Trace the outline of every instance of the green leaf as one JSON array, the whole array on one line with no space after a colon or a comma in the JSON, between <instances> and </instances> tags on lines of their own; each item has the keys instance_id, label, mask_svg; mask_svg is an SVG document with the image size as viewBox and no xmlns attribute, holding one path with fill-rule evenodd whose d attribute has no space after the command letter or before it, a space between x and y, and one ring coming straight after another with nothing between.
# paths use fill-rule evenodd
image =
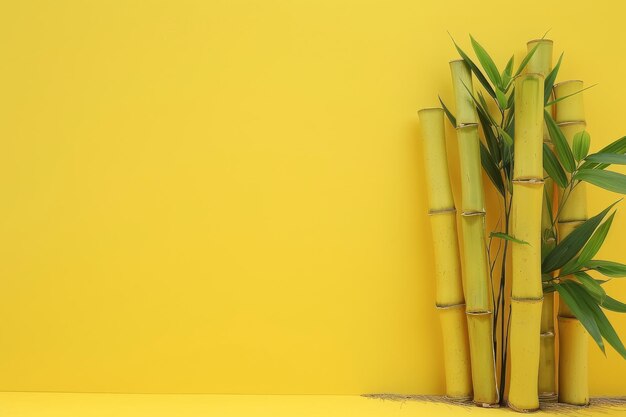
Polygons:
<instances>
[{"instance_id":1,"label":"green leaf","mask_svg":"<svg viewBox=\"0 0 626 417\"><path fill-rule=\"evenodd\" d=\"M465 62L469 65L471 70L474 74L478 80L483 86L488 93L495 99L496 97L495 92L492 87L487 80L480 70L476 65L469 57L458 45L455 40L451 37L454 44L459 54Z\"/></svg>"},{"instance_id":2,"label":"green leaf","mask_svg":"<svg viewBox=\"0 0 626 417\"><path fill-rule=\"evenodd\" d=\"M563 57L563 53L562 52L557 63L551 71L546 77L544 83L544 103L548 103L548 101L551 95L554 83L556 79Z\"/></svg>"},{"instance_id":3,"label":"green leaf","mask_svg":"<svg viewBox=\"0 0 626 417\"><path fill-rule=\"evenodd\" d=\"M594 297L598 302L600 306L608 310L622 313L626 313L626 304L623 303L607 295L601 299Z\"/></svg>"},{"instance_id":4,"label":"green leaf","mask_svg":"<svg viewBox=\"0 0 626 417\"><path fill-rule=\"evenodd\" d=\"M480 141L480 147L481 163L483 168L494 185L503 197L505 192L504 186L500 172L484 144Z\"/></svg>"},{"instance_id":5,"label":"green leaf","mask_svg":"<svg viewBox=\"0 0 626 417\"><path fill-rule=\"evenodd\" d=\"M542 263L542 273L548 273L560 268L573 258L582 248L603 219L609 211L617 202L615 202L600 213L587 220L574 230L566 237L558 243L554 249L546 257Z\"/></svg>"},{"instance_id":6,"label":"green leaf","mask_svg":"<svg viewBox=\"0 0 626 417\"><path fill-rule=\"evenodd\" d=\"M564 135L550 114L544 110L544 117L551 140L555 146L556 152L564 168L570 173L575 170L576 166L572 152Z\"/></svg>"},{"instance_id":7,"label":"green leaf","mask_svg":"<svg viewBox=\"0 0 626 417\"><path fill-rule=\"evenodd\" d=\"M495 87L501 87L502 83L501 77L499 72L494 62L485 49L470 35L471 43L475 53L484 70Z\"/></svg>"},{"instance_id":8,"label":"green leaf","mask_svg":"<svg viewBox=\"0 0 626 417\"><path fill-rule=\"evenodd\" d=\"M531 49L533 50L529 51L520 64L520 65L515 74L515 76L518 76L525 68L532 57L535 53L539 46L539 42Z\"/></svg>"},{"instance_id":9,"label":"green leaf","mask_svg":"<svg viewBox=\"0 0 626 417\"><path fill-rule=\"evenodd\" d=\"M586 289L590 293L598 296L601 301L606 295L605 291L598 282L585 272L580 271L573 274L581 283Z\"/></svg>"},{"instance_id":10,"label":"green leaf","mask_svg":"<svg viewBox=\"0 0 626 417\"><path fill-rule=\"evenodd\" d=\"M514 142L512 137L510 136L508 132L507 132L499 126L497 126L497 128L504 142L506 142L508 146L513 146Z\"/></svg>"},{"instance_id":11,"label":"green leaf","mask_svg":"<svg viewBox=\"0 0 626 417\"><path fill-rule=\"evenodd\" d=\"M585 157L586 162L610 165L611 164L626 165L626 154L606 153L595 153Z\"/></svg>"},{"instance_id":12,"label":"green leaf","mask_svg":"<svg viewBox=\"0 0 626 417\"><path fill-rule=\"evenodd\" d=\"M578 266L587 264L597 253L601 247L609 231L613 220L615 215L614 211L605 222L604 222L597 228L592 236L585 245L580 254L577 262Z\"/></svg>"},{"instance_id":13,"label":"green leaf","mask_svg":"<svg viewBox=\"0 0 626 417\"><path fill-rule=\"evenodd\" d=\"M592 184L610 191L622 194L626 194L626 175L619 173L610 171L594 169L580 169L574 176L574 178Z\"/></svg>"},{"instance_id":14,"label":"green leaf","mask_svg":"<svg viewBox=\"0 0 626 417\"><path fill-rule=\"evenodd\" d=\"M573 294L580 298L579 304L585 304L592 313L595 321L599 329L602 336L622 357L626 359L626 349L606 316L599 306L595 299L590 294L585 291L583 287L573 282L570 282Z\"/></svg>"},{"instance_id":15,"label":"green leaf","mask_svg":"<svg viewBox=\"0 0 626 417\"><path fill-rule=\"evenodd\" d=\"M595 270L604 275L614 278L626 277L626 265L617 262L600 260L592 260L585 263L584 266L590 269Z\"/></svg>"},{"instance_id":16,"label":"green leaf","mask_svg":"<svg viewBox=\"0 0 626 417\"><path fill-rule=\"evenodd\" d=\"M480 122L490 154L494 161L497 166L501 160L501 154L499 144L490 122L487 116L483 112L479 107L478 114Z\"/></svg>"},{"instance_id":17,"label":"green leaf","mask_svg":"<svg viewBox=\"0 0 626 417\"><path fill-rule=\"evenodd\" d=\"M498 88L495 89L496 93L498 105L499 105L500 109L505 110L508 108L508 101L505 94Z\"/></svg>"},{"instance_id":18,"label":"green leaf","mask_svg":"<svg viewBox=\"0 0 626 417\"><path fill-rule=\"evenodd\" d=\"M525 241L515 238L515 237L505 233L499 232L490 232L490 237L500 238L506 240L516 243L521 244L529 245L529 243Z\"/></svg>"},{"instance_id":19,"label":"green leaf","mask_svg":"<svg viewBox=\"0 0 626 417\"><path fill-rule=\"evenodd\" d=\"M578 300L578 298L572 289L573 285L573 281L565 281L555 285L556 289L561 297L572 311L576 317L586 329L603 352L605 352L604 345L600 331L594 317L594 313L587 306L582 300Z\"/></svg>"},{"instance_id":20,"label":"green leaf","mask_svg":"<svg viewBox=\"0 0 626 417\"><path fill-rule=\"evenodd\" d=\"M512 75L514 60L514 56L511 56L511 57L507 63L505 68L502 73L501 77L502 81L502 86L505 91L507 90L512 79Z\"/></svg>"},{"instance_id":21,"label":"green leaf","mask_svg":"<svg viewBox=\"0 0 626 417\"><path fill-rule=\"evenodd\" d=\"M595 155L600 154L622 154L626 153L626 136L625 136L611 143L596 153ZM590 161L588 161L581 165L582 169L592 168L599 169L603 169L607 167L609 163L598 164Z\"/></svg>"},{"instance_id":22,"label":"green leaf","mask_svg":"<svg viewBox=\"0 0 626 417\"><path fill-rule=\"evenodd\" d=\"M559 102L570 97L580 93L597 85L598 84L594 84L590 86L589 86L575 92L559 98L549 102L545 104L546 107L550 106Z\"/></svg>"},{"instance_id":23,"label":"green leaf","mask_svg":"<svg viewBox=\"0 0 626 417\"><path fill-rule=\"evenodd\" d=\"M448 119L454 128L458 127L457 126L456 123L456 119L452 113L450 112L448 108L443 101L440 96L438 96L439 100L446 115Z\"/></svg>"},{"instance_id":24,"label":"green leaf","mask_svg":"<svg viewBox=\"0 0 626 417\"><path fill-rule=\"evenodd\" d=\"M557 184L561 188L565 188L567 185L567 178L565 173L558 160L550 148L546 143L543 143L543 165L545 170L548 174Z\"/></svg>"},{"instance_id":25,"label":"green leaf","mask_svg":"<svg viewBox=\"0 0 626 417\"><path fill-rule=\"evenodd\" d=\"M589 150L590 142L590 137L589 133L584 130L579 132L574 135L572 148L574 157L578 162L584 159L587 155Z\"/></svg>"}]
</instances>

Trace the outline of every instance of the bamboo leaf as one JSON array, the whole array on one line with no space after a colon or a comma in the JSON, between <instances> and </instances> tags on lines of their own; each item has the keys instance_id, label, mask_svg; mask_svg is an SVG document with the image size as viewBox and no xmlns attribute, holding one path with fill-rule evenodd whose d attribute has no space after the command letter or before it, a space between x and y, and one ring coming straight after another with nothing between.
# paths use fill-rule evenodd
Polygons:
<instances>
[{"instance_id":1,"label":"bamboo leaf","mask_svg":"<svg viewBox=\"0 0 626 417\"><path fill-rule=\"evenodd\" d=\"M575 173L574 178L592 184L610 191L622 194L626 194L626 175L619 173L610 171L594 169L581 169Z\"/></svg>"},{"instance_id":2,"label":"bamboo leaf","mask_svg":"<svg viewBox=\"0 0 626 417\"><path fill-rule=\"evenodd\" d=\"M518 76L525 68L532 57L535 53L539 46L538 42L527 54L523 59L520 65L515 74L515 76Z\"/></svg>"},{"instance_id":3,"label":"bamboo leaf","mask_svg":"<svg viewBox=\"0 0 626 417\"><path fill-rule=\"evenodd\" d=\"M609 231L616 212L613 212L606 221L599 226L595 231L592 236L585 245L580 254L577 262L578 266L587 264L597 253L601 247Z\"/></svg>"},{"instance_id":4,"label":"bamboo leaf","mask_svg":"<svg viewBox=\"0 0 626 417\"><path fill-rule=\"evenodd\" d=\"M564 135L550 114L544 110L544 117L551 140L555 146L556 152L564 168L570 173L575 170L576 166L572 152Z\"/></svg>"},{"instance_id":5,"label":"bamboo leaf","mask_svg":"<svg viewBox=\"0 0 626 417\"><path fill-rule=\"evenodd\" d=\"M598 328L602 336L622 357L626 359L626 349L606 316L599 306L595 299L591 295L585 291L583 287L571 281L571 285L572 293L579 298L579 304L585 304L587 308L591 311Z\"/></svg>"},{"instance_id":6,"label":"bamboo leaf","mask_svg":"<svg viewBox=\"0 0 626 417\"><path fill-rule=\"evenodd\" d=\"M495 89L496 93L498 105L499 105L500 109L505 110L508 108L508 101L505 94L498 88Z\"/></svg>"},{"instance_id":7,"label":"bamboo leaf","mask_svg":"<svg viewBox=\"0 0 626 417\"><path fill-rule=\"evenodd\" d=\"M454 128L455 128L457 127L456 123L456 119L454 115L450 112L448 108L443 101L440 96L438 96L439 100L446 115L448 119Z\"/></svg>"},{"instance_id":8,"label":"bamboo leaf","mask_svg":"<svg viewBox=\"0 0 626 417\"><path fill-rule=\"evenodd\" d=\"M543 165L545 170L548 174L557 184L561 188L565 188L567 184L567 178L565 173L558 160L552 151L545 142L543 145Z\"/></svg>"},{"instance_id":9,"label":"bamboo leaf","mask_svg":"<svg viewBox=\"0 0 626 417\"><path fill-rule=\"evenodd\" d=\"M601 299L594 297L598 302L600 306L608 310L622 313L626 313L626 304L623 303L607 295Z\"/></svg>"},{"instance_id":10,"label":"bamboo leaf","mask_svg":"<svg viewBox=\"0 0 626 417\"><path fill-rule=\"evenodd\" d=\"M560 242L556 246L546 257L542 263L542 273L548 273L560 268L573 258L582 248L603 219L609 211L617 202L615 202L600 213L587 220L574 230Z\"/></svg>"},{"instance_id":11,"label":"bamboo leaf","mask_svg":"<svg viewBox=\"0 0 626 417\"><path fill-rule=\"evenodd\" d=\"M552 92L553 86L557 76L563 58L563 54L562 52L557 63L551 71L546 77L544 83L544 103L547 103L549 99Z\"/></svg>"},{"instance_id":12,"label":"bamboo leaf","mask_svg":"<svg viewBox=\"0 0 626 417\"><path fill-rule=\"evenodd\" d=\"M622 154L626 153L626 136L625 136L611 143L596 153L595 155L600 154ZM603 169L610 165L606 163L599 164L588 161L581 165L581 169L586 169L590 168L599 169Z\"/></svg>"},{"instance_id":13,"label":"bamboo leaf","mask_svg":"<svg viewBox=\"0 0 626 417\"><path fill-rule=\"evenodd\" d=\"M592 85L584 88L575 92L559 98L549 102L544 105L547 107L553 105L559 102L575 95L581 93L586 90L596 86L598 84L594 84Z\"/></svg>"},{"instance_id":14,"label":"bamboo leaf","mask_svg":"<svg viewBox=\"0 0 626 417\"><path fill-rule=\"evenodd\" d=\"M578 132L574 135L573 142L573 147L572 145L574 157L578 162L584 159L587 155L589 150L590 142L590 137L589 133L584 130L580 132Z\"/></svg>"},{"instance_id":15,"label":"bamboo leaf","mask_svg":"<svg viewBox=\"0 0 626 417\"><path fill-rule=\"evenodd\" d=\"M484 144L480 141L480 145L481 163L483 168L487 174L493 184L503 197L505 192L504 186L500 172Z\"/></svg>"},{"instance_id":16,"label":"bamboo leaf","mask_svg":"<svg viewBox=\"0 0 626 417\"><path fill-rule=\"evenodd\" d=\"M514 60L514 54L509 60L506 65L506 66L501 75L502 82L502 86L505 91L507 90L509 86L512 79L512 75Z\"/></svg>"},{"instance_id":17,"label":"bamboo leaf","mask_svg":"<svg viewBox=\"0 0 626 417\"><path fill-rule=\"evenodd\" d=\"M529 245L529 243L525 241L515 238L515 237L505 233L499 232L490 232L490 237L500 238L506 240L516 243L521 244Z\"/></svg>"},{"instance_id":18,"label":"bamboo leaf","mask_svg":"<svg viewBox=\"0 0 626 417\"><path fill-rule=\"evenodd\" d=\"M498 70L494 62L487 52L475 39L472 35L470 35L471 43L475 53L484 70L494 86L498 87L502 87L502 81Z\"/></svg>"},{"instance_id":19,"label":"bamboo leaf","mask_svg":"<svg viewBox=\"0 0 626 417\"><path fill-rule=\"evenodd\" d=\"M495 99L496 97L495 92L492 87L487 80L480 70L476 65L469 57L458 45L455 40L451 37L452 40L459 54L465 62L469 65L471 70L474 74L478 80L483 86L488 93Z\"/></svg>"},{"instance_id":20,"label":"bamboo leaf","mask_svg":"<svg viewBox=\"0 0 626 417\"><path fill-rule=\"evenodd\" d=\"M604 275L610 277L615 278L626 277L626 265L617 262L600 260L592 260L585 263L584 266L592 270L595 270Z\"/></svg>"},{"instance_id":21,"label":"bamboo leaf","mask_svg":"<svg viewBox=\"0 0 626 417\"><path fill-rule=\"evenodd\" d=\"M507 132L499 126L497 126L497 128L502 138L509 146L513 146L514 142L512 137L510 136L508 132Z\"/></svg>"},{"instance_id":22,"label":"bamboo leaf","mask_svg":"<svg viewBox=\"0 0 626 417\"><path fill-rule=\"evenodd\" d=\"M572 281L566 281L555 285L555 287L561 297L572 311L576 317L581 323L592 337L601 350L605 353L605 348L599 328L595 321L593 312L583 302L579 302L578 298L571 288Z\"/></svg>"},{"instance_id":23,"label":"bamboo leaf","mask_svg":"<svg viewBox=\"0 0 626 417\"><path fill-rule=\"evenodd\" d=\"M581 283L585 287L587 291L595 296L598 296L601 301L607 296L605 291L598 282L585 272L580 271L573 274Z\"/></svg>"},{"instance_id":24,"label":"bamboo leaf","mask_svg":"<svg viewBox=\"0 0 626 417\"><path fill-rule=\"evenodd\" d=\"M499 145L491 124L487 116L483 114L482 109L478 109L478 115L489 151L496 165L497 166L501 160L501 154Z\"/></svg>"},{"instance_id":25,"label":"bamboo leaf","mask_svg":"<svg viewBox=\"0 0 626 417\"><path fill-rule=\"evenodd\" d=\"M594 154L588 155L585 159L586 162L611 165L610 164L626 165L626 154L606 153L596 153ZM585 166L583 165L581 168Z\"/></svg>"}]
</instances>

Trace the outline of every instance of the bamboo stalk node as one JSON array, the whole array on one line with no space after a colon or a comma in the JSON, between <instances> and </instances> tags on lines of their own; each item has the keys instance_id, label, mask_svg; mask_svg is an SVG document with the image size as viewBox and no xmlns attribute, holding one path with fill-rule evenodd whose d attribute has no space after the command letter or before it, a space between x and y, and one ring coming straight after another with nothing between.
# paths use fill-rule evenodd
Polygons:
<instances>
[{"instance_id":1,"label":"bamboo stalk node","mask_svg":"<svg viewBox=\"0 0 626 417\"><path fill-rule=\"evenodd\" d=\"M514 183L516 183L528 185L540 185L544 184L544 182L543 178L531 177L519 177L521 178L516 178L511 181Z\"/></svg>"},{"instance_id":2,"label":"bamboo stalk node","mask_svg":"<svg viewBox=\"0 0 626 417\"><path fill-rule=\"evenodd\" d=\"M554 337L555 335L553 331L546 331L548 332L544 332L540 333L540 336L543 337Z\"/></svg>"},{"instance_id":3,"label":"bamboo stalk node","mask_svg":"<svg viewBox=\"0 0 626 417\"><path fill-rule=\"evenodd\" d=\"M428 210L428 215L434 215L443 214L456 213L456 208L454 207L450 207L452 208L447 208L435 210Z\"/></svg>"},{"instance_id":4,"label":"bamboo stalk node","mask_svg":"<svg viewBox=\"0 0 626 417\"><path fill-rule=\"evenodd\" d=\"M477 316L488 315L492 314L492 311L490 310L478 310L476 311L466 311L467 316L468 315Z\"/></svg>"},{"instance_id":5,"label":"bamboo stalk node","mask_svg":"<svg viewBox=\"0 0 626 417\"><path fill-rule=\"evenodd\" d=\"M570 121L566 121L558 122L557 125L559 127L571 125L581 125L584 127L586 127L586 121L582 120L572 120Z\"/></svg>"},{"instance_id":6,"label":"bamboo stalk node","mask_svg":"<svg viewBox=\"0 0 626 417\"><path fill-rule=\"evenodd\" d=\"M440 310L451 309L460 308L464 308L466 304L465 303L451 304L448 305L444 304L440 304L436 303L435 306L436 309Z\"/></svg>"},{"instance_id":7,"label":"bamboo stalk node","mask_svg":"<svg viewBox=\"0 0 626 417\"><path fill-rule=\"evenodd\" d=\"M540 298L530 297L516 297L512 296L511 299L513 301L527 303L538 303L543 302L544 297L542 295Z\"/></svg>"},{"instance_id":8,"label":"bamboo stalk node","mask_svg":"<svg viewBox=\"0 0 626 417\"><path fill-rule=\"evenodd\" d=\"M463 211L461 214L461 216L467 217L476 216L485 216L487 212L483 211Z\"/></svg>"},{"instance_id":9,"label":"bamboo stalk node","mask_svg":"<svg viewBox=\"0 0 626 417\"><path fill-rule=\"evenodd\" d=\"M478 125L478 123L459 123L457 127L456 126L456 130L459 130L468 128L477 127Z\"/></svg>"},{"instance_id":10,"label":"bamboo stalk node","mask_svg":"<svg viewBox=\"0 0 626 417\"><path fill-rule=\"evenodd\" d=\"M572 80L561 81L563 82L555 83L553 86L553 88L555 88L562 85L569 83L575 82L582 83L582 80L570 79Z\"/></svg>"}]
</instances>

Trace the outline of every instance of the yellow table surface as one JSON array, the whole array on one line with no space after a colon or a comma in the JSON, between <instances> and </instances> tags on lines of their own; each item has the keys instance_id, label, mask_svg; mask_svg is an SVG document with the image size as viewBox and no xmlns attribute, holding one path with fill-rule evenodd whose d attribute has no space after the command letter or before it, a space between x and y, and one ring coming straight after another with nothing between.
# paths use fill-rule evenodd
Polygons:
<instances>
[{"instance_id":1,"label":"yellow table surface","mask_svg":"<svg viewBox=\"0 0 626 417\"><path fill-rule=\"evenodd\" d=\"M435 416L439 417L469 415L477 417L488 416L515 415L508 409L483 409L471 406L465 407L421 401L396 401L375 399L358 396L320 395L231 395L153 394L22 393L0 392L0 414L4 417L53 417L57 416L70 417L76 416L85 417L113 416L118 417L132 416L137 417L148 416L152 417L169 416L183 417L200 416L210 416L231 417L239 416L272 417L293 416L304 417L313 416L336 417L342 416L383 417ZM578 416L622 416L626 414L626 407L593 407L580 409L574 414ZM564 415L560 413L541 411L541 416Z\"/></svg>"}]
</instances>

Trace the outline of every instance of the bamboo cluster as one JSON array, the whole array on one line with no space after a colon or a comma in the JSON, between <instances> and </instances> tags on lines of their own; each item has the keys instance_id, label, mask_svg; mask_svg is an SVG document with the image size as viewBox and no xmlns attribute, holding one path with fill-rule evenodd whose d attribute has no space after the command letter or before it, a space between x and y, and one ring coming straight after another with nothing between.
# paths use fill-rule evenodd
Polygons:
<instances>
[{"instance_id":1,"label":"bamboo cluster","mask_svg":"<svg viewBox=\"0 0 626 417\"><path fill-rule=\"evenodd\" d=\"M538 382L540 347L540 327L542 311L543 292L541 276L541 217L543 198L543 128L544 78L542 74L527 74L518 77L515 81L515 141L514 146L515 160L513 182L512 220L511 229L516 239L526 242L512 244L512 278L510 338L510 387L508 401L510 408L520 411L533 411L539 408L538 391Z\"/></svg>"},{"instance_id":2,"label":"bamboo cluster","mask_svg":"<svg viewBox=\"0 0 626 417\"><path fill-rule=\"evenodd\" d=\"M496 379L495 356L493 338L493 312L492 285L489 274L485 235L485 203L481 168L480 145L476 112L470 92L472 88L471 72L467 64L462 59L450 62L456 106L457 134L459 147L462 196L461 222L463 235L463 271L466 288L466 309L470 350L474 400L475 404L486 407L499 406L499 397Z\"/></svg>"},{"instance_id":3,"label":"bamboo cluster","mask_svg":"<svg viewBox=\"0 0 626 417\"><path fill-rule=\"evenodd\" d=\"M587 333L582 324L577 319L564 301L560 299L558 316L559 336L559 402L577 405L585 405L589 404L588 379L588 340ZM563 98L573 93L578 93L556 103L556 121L572 148L574 135L586 128L584 113L583 98L581 91L583 87L582 81L573 80L561 83L554 86L555 99ZM585 184L581 182L576 186L571 194L559 196L563 201L558 223L559 240L562 240L587 219L586 189Z\"/></svg>"},{"instance_id":4,"label":"bamboo cluster","mask_svg":"<svg viewBox=\"0 0 626 417\"><path fill-rule=\"evenodd\" d=\"M554 310L554 292L544 294L542 309L540 335L540 351L538 385L539 398L543 401L555 401L557 397L556 392L556 368L555 345ZM551 215L554 202L554 191L555 185L553 180L544 170L544 188L542 208L541 227L542 247L549 253L556 245L556 240L553 231L553 219ZM552 69L553 41L546 39L538 39L526 43L529 54L536 46L537 49L528 63L527 68L528 73L538 73L546 77ZM550 138L547 128L543 127L543 141L552 151L554 147ZM552 105L546 110L552 114Z\"/></svg>"},{"instance_id":5,"label":"bamboo cluster","mask_svg":"<svg viewBox=\"0 0 626 417\"><path fill-rule=\"evenodd\" d=\"M456 401L468 401L472 396L471 370L468 344L467 325L465 318L465 302L463 290L456 223L456 212L449 178L444 129L444 114L441 108L421 109L419 115L424 147L424 160L429 200L429 213L434 250L436 274L436 306L438 310L442 329L446 387L446 396Z\"/></svg>"}]
</instances>

